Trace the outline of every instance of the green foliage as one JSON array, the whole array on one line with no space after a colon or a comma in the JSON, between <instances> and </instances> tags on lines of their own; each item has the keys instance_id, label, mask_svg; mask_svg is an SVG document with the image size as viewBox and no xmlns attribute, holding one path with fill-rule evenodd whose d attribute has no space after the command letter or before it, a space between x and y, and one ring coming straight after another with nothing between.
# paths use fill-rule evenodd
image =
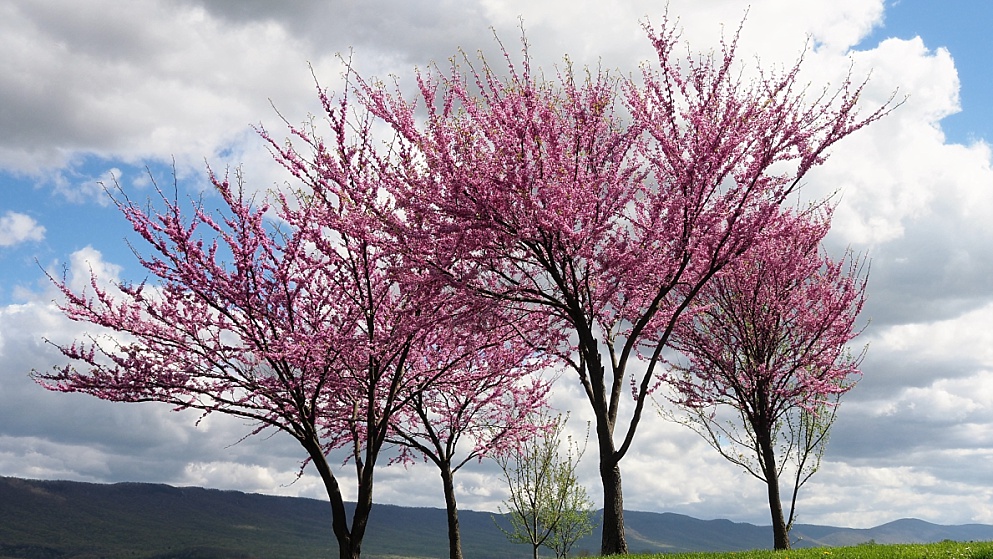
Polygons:
<instances>
[{"instance_id":1,"label":"green foliage","mask_svg":"<svg viewBox=\"0 0 993 559\"><path fill-rule=\"evenodd\" d=\"M560 415L553 419L542 416L535 418L536 424L547 424L547 431L537 433L529 440L524 442L513 456L507 455L495 458L504 474L511 495L504 504L511 525L509 530L501 527L506 536L515 543L530 544L535 558L539 547L543 546L555 552L557 558L564 559L576 541L592 533L595 527L593 504L584 486L580 484L576 475L576 468L585 448L585 443L582 449L568 436L564 456L560 451L562 435L567 419Z\"/></svg>"}]
</instances>

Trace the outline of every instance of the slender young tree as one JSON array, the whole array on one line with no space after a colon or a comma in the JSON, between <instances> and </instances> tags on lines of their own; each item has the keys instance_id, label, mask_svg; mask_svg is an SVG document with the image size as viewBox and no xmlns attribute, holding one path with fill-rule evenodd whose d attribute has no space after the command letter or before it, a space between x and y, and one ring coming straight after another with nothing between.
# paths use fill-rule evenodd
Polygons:
<instances>
[{"instance_id":1,"label":"slender young tree","mask_svg":"<svg viewBox=\"0 0 993 559\"><path fill-rule=\"evenodd\" d=\"M865 288L864 261L849 254L838 263L823 255L820 244L829 227L829 212L780 215L780 222L740 259L726 267L705 287L673 335L672 346L687 358L675 383L681 403L689 409L688 424L708 441L720 454L766 484L776 549L788 549L799 489L817 471L840 396L853 387L862 355L852 355L846 347L859 332L855 320L863 305ZM792 465L790 513L784 518L780 483L788 464Z\"/></svg>"},{"instance_id":2,"label":"slender young tree","mask_svg":"<svg viewBox=\"0 0 993 559\"><path fill-rule=\"evenodd\" d=\"M710 56L677 58L678 36L668 22L661 32L645 26L660 61L656 67L645 66L640 82L614 79L599 70L576 74L568 64L552 81L532 71L525 43L523 64L510 64L502 75L482 60L477 70L468 59L444 73L434 69L418 76L418 94L408 98L377 83L358 81L363 106L395 130L394 159L399 170L387 186L396 211L387 216L401 249L459 288L515 308L544 314L560 335L555 351L576 373L593 413L605 507L601 554L626 553L620 462L631 447L649 395L661 384L661 355L681 314L713 276L753 246L779 208L811 169L825 161L829 146L884 115L886 106L862 118L856 112L861 86L845 82L838 90L811 97L798 82L800 63L781 74L761 73L755 82L743 82L736 60L736 40ZM621 398L633 386L633 399Z\"/></svg>"},{"instance_id":3,"label":"slender young tree","mask_svg":"<svg viewBox=\"0 0 993 559\"><path fill-rule=\"evenodd\" d=\"M512 542L529 544L532 548L532 557L538 559L538 549L543 546L553 550L558 558L566 557L573 544L580 538L593 532L594 526L592 522L593 508L585 488L577 479L576 469L586 447L580 448L570 437L566 439L566 454L562 455L563 433L568 417L558 416L554 418L539 415L529 418L532 424L547 426L542 430L532 432L531 436L523 439L513 452L499 454L494 457L503 472L509 491L509 496L504 505L511 526L509 530L501 529Z\"/></svg>"},{"instance_id":4,"label":"slender young tree","mask_svg":"<svg viewBox=\"0 0 993 559\"><path fill-rule=\"evenodd\" d=\"M590 498L585 486L579 482L576 470L579 461L585 451L588 440L588 429L587 436L582 449L568 437L566 444L566 457L560 457L561 461L556 469L556 477L552 487L557 487L563 503L562 512L549 538L542 544L554 552L557 559L566 559L575 543L580 539L593 533L596 527L594 503Z\"/></svg>"}]
</instances>

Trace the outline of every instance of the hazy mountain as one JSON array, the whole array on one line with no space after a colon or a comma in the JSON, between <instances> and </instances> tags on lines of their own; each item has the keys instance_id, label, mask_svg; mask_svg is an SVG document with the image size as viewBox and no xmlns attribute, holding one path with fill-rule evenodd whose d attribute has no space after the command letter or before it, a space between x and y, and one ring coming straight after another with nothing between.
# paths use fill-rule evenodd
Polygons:
<instances>
[{"instance_id":1,"label":"hazy mountain","mask_svg":"<svg viewBox=\"0 0 993 559\"><path fill-rule=\"evenodd\" d=\"M301 559L337 556L337 549L330 530L330 512L327 503L317 500L268 496L197 488L179 488L163 485L125 483L109 485L58 481L39 481L0 477L0 559L46 559L143 557L153 559ZM771 527L719 520L700 520L679 514L627 511L625 517L629 544L632 552L744 550L771 547ZM367 557L447 557L447 529L444 510L375 505L362 553ZM887 543L931 542L945 540L993 540L993 525L942 526L908 518L867 530L805 525L797 525L792 532L798 546L842 546L866 542ZM505 559L529 556L528 548L509 543L495 525L492 513L459 511L466 559ZM575 554L594 553L600 548L597 535L580 541L574 549Z\"/></svg>"}]
</instances>

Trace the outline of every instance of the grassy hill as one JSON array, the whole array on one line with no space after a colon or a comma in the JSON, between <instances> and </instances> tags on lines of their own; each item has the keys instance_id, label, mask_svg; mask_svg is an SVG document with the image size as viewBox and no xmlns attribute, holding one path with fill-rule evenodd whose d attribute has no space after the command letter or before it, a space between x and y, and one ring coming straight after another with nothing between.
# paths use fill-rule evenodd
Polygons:
<instances>
[{"instance_id":1,"label":"grassy hill","mask_svg":"<svg viewBox=\"0 0 993 559\"><path fill-rule=\"evenodd\" d=\"M163 485L125 483L109 485L58 481L39 481L0 477L0 559L144 558L149 559L300 559L336 557L338 551L330 530L330 509L325 501L279 497L197 488L179 488ZM770 547L771 528L720 520L699 520L676 514L627 511L625 518L631 552L735 551ZM375 505L362 554L370 559L392 557L447 558L447 528L444 510ZM850 545L871 541L879 543L918 543L948 540L993 540L993 525L940 526L916 520L902 520L865 530L803 525L796 526L792 536L801 538L797 546ZM466 559L502 559L528 556L527 547L509 543L494 525L492 513L459 511ZM600 548L598 535L581 540L574 549L575 554L594 553Z\"/></svg>"},{"instance_id":2,"label":"grassy hill","mask_svg":"<svg viewBox=\"0 0 993 559\"><path fill-rule=\"evenodd\" d=\"M813 559L993 559L993 542L965 542L943 541L945 542L922 544L863 544L845 547L794 549L785 553L768 550L758 550L742 552L693 553L664 555L632 555L628 559Z\"/></svg>"},{"instance_id":3,"label":"grassy hill","mask_svg":"<svg viewBox=\"0 0 993 559\"><path fill-rule=\"evenodd\" d=\"M0 557L34 558L137 557L160 559L200 559L225 558L238 559L321 558L337 556L337 546L330 529L331 518L329 506L325 501L260 495L189 487L179 488L164 485L125 483L109 485L59 481L39 481L0 477ZM374 508L363 547L364 557L447 557L447 526L444 511L437 509L419 509L377 504ZM509 543L495 526L490 513L461 512L460 523L465 535L465 550L467 558L500 559L518 556L522 548Z\"/></svg>"}]
</instances>

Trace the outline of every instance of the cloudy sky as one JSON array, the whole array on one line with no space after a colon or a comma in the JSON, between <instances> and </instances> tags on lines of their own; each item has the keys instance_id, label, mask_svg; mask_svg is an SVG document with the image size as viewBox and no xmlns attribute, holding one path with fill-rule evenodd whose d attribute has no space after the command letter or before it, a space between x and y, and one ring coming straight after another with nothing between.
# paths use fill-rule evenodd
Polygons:
<instances>
[{"instance_id":1,"label":"cloudy sky","mask_svg":"<svg viewBox=\"0 0 993 559\"><path fill-rule=\"evenodd\" d=\"M511 45L522 17L537 62L550 70L567 52L574 61L632 72L652 54L638 21L661 19L662 1L334 0L213 0L73 1L0 0L0 475L99 482L142 481L324 498L319 480L309 473L294 483L302 452L291 438L279 435L235 444L250 428L218 417L195 426L196 416L172 412L165 406L112 404L81 395L47 394L26 376L62 362L42 339L68 341L84 330L59 316L44 268L76 278L92 269L108 278L143 279L126 243L133 235L100 186L116 179L133 199L149 195L150 177L171 186L174 163L182 196L203 189L203 167L243 166L249 186L264 190L286 181L249 126L260 122L278 131L276 109L294 123L317 110L313 75L333 90L340 82L339 52L349 54L361 74L410 81L413 69L464 51L493 50L492 27ZM993 41L985 24L993 19L993 4L964 0L750 0L669 0L669 8L693 49L713 49L723 29L734 30L751 4L740 45L744 58L768 65L791 63L808 44L804 71L807 81L839 83L850 67L857 78L872 74L863 102L870 110L894 94L905 101L891 116L836 146L828 163L810 175L804 190L810 197L838 191L842 197L829 243L834 251L849 246L872 257L863 380L844 400L822 470L800 495L800 522L866 527L909 516L946 524L975 522L993 524L993 135ZM623 467L626 508L768 524L763 486L723 461L689 430L648 416ZM377 502L443 507L439 481L431 466L384 469L378 476ZM493 511L504 496L490 463L460 473L462 507ZM566 409L579 400L575 381L567 376L557 389L555 403ZM593 448L581 468L593 496L599 492ZM581 402L573 413L576 425L586 418Z\"/></svg>"}]
</instances>

